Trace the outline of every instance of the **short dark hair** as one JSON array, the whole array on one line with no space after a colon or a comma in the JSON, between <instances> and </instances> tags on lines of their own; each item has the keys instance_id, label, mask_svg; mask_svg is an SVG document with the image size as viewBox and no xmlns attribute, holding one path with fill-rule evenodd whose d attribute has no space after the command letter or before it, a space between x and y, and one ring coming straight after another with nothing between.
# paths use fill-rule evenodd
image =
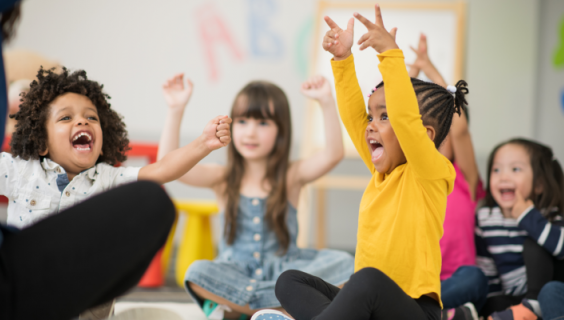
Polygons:
<instances>
[{"instance_id":1,"label":"short dark hair","mask_svg":"<svg viewBox=\"0 0 564 320\"><path fill-rule=\"evenodd\" d=\"M554 157L552 149L537 142L521 138L516 138L504 142L496 146L491 153L488 160L487 184L485 202L485 206L494 208L497 204L491 192L490 180L493 163L496 154L499 149L505 145L512 144L522 146L528 154L533 172L533 190L539 186L544 190L539 194L532 194L531 199L536 207L547 219L551 219L558 215L563 215L562 210L564 210L564 175L561 167L558 161ZM559 211L553 211L556 207Z\"/></svg>"},{"instance_id":2,"label":"short dark hair","mask_svg":"<svg viewBox=\"0 0 564 320\"><path fill-rule=\"evenodd\" d=\"M75 93L85 96L94 104L97 109L103 135L102 153L96 163L105 162L111 165L127 160L125 153L129 148L129 142L125 125L121 117L113 110L108 102L111 97L103 92L103 85L88 79L85 70L80 70L70 73L64 66L60 74L55 73L53 69L45 70L41 67L37 75L37 79L32 82L28 93L23 93L19 112L9 117L17 119L16 129L12 136L11 145L11 151L14 156L19 156L25 160L34 159L40 159L39 153L47 148L47 133L45 125L49 115L49 104L59 96L68 93Z\"/></svg>"},{"instance_id":3,"label":"short dark hair","mask_svg":"<svg viewBox=\"0 0 564 320\"><path fill-rule=\"evenodd\" d=\"M431 125L435 130L435 137L434 142L437 149L448 135L451 126L454 113L460 114L461 110L465 111L467 103L465 95L469 93L466 81L460 80L456 85L456 91L454 95L442 86L434 83L420 80L416 78L411 78L411 82L416 94L423 123L426 125ZM379 88L385 84L382 82L376 86Z\"/></svg>"}]
</instances>

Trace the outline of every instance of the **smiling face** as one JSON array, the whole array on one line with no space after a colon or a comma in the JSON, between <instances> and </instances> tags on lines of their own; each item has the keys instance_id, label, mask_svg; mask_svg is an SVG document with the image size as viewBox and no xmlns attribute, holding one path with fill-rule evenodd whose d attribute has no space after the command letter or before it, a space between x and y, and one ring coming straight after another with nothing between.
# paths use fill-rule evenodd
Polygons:
<instances>
[{"instance_id":1,"label":"smiling face","mask_svg":"<svg viewBox=\"0 0 564 320\"><path fill-rule=\"evenodd\" d=\"M368 124L365 133L365 138L372 156L372 162L379 173L391 173L397 166L406 162L405 156L388 118L385 101L384 87L380 87L371 96L368 103L369 107Z\"/></svg>"},{"instance_id":2,"label":"smiling face","mask_svg":"<svg viewBox=\"0 0 564 320\"><path fill-rule=\"evenodd\" d=\"M264 159L270 155L275 145L278 132L278 127L274 121L270 119L258 119L247 117L237 117L233 119L232 132L233 142L236 149L245 160L253 160Z\"/></svg>"},{"instance_id":3,"label":"smiling face","mask_svg":"<svg viewBox=\"0 0 564 320\"><path fill-rule=\"evenodd\" d=\"M533 186L533 170L531 166L530 157L525 148L519 145L510 143L503 146L498 149L494 157L490 173L490 184L489 188L494 199L501 209L505 216L510 216L512 209L516 202L516 195L517 191L525 200L532 196Z\"/></svg>"},{"instance_id":4,"label":"smiling face","mask_svg":"<svg viewBox=\"0 0 564 320\"><path fill-rule=\"evenodd\" d=\"M45 124L47 135L47 149L40 154L49 158L63 167L69 176L69 180L82 171L90 168L95 165L101 153L102 148L103 136L97 109L88 97L75 93L66 93L57 97L50 105L49 115Z\"/></svg>"}]
</instances>

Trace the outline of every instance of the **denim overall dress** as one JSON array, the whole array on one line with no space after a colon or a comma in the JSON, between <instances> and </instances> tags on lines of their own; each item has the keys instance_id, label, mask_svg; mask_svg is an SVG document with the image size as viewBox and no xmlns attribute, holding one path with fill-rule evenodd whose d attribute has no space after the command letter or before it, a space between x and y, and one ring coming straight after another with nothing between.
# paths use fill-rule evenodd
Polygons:
<instances>
[{"instance_id":1,"label":"denim overall dress","mask_svg":"<svg viewBox=\"0 0 564 320\"><path fill-rule=\"evenodd\" d=\"M279 247L276 235L268 226L264 220L266 199L241 196L239 201L236 236L232 245L228 245L225 240L221 240L218 258L212 261L206 260L195 261L186 272L185 281L186 288L195 301L202 305L202 303L188 287L189 281L216 295L242 306L249 304L251 309L258 309L276 307L280 306L274 291L276 281L282 272L292 269L302 271L320 277L325 281L337 286L346 282L354 272L354 258L348 253L341 251L325 249L321 250L297 248L296 241L298 232L297 213L293 206L289 205L286 221L290 237L290 242L286 255L277 255ZM220 218L223 226L223 213Z\"/></svg>"}]
</instances>

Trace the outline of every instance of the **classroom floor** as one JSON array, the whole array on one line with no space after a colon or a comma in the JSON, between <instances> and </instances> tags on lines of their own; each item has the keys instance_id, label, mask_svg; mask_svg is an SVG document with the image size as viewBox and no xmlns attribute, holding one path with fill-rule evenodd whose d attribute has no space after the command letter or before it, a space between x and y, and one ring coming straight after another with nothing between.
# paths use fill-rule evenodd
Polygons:
<instances>
[{"instance_id":1,"label":"classroom floor","mask_svg":"<svg viewBox=\"0 0 564 320\"><path fill-rule=\"evenodd\" d=\"M143 318L144 313L147 315L155 309L162 309L171 311L178 315L178 318L184 320L206 320L206 318L201 310L191 299L184 289L178 287L173 284L169 284L159 288L150 289L140 288L135 288L125 295L118 298L115 307L115 314L116 316L132 309L138 309L138 314Z\"/></svg>"}]
</instances>

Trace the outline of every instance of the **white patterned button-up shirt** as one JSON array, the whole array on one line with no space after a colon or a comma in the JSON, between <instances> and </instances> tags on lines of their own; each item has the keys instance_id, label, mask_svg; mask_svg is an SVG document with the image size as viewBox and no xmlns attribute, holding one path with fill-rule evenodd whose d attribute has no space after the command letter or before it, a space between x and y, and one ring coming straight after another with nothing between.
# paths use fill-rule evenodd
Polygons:
<instances>
[{"instance_id":1,"label":"white patterned button-up shirt","mask_svg":"<svg viewBox=\"0 0 564 320\"><path fill-rule=\"evenodd\" d=\"M48 216L57 213L99 193L123 184L136 181L140 168L136 167L114 167L104 163L100 163L91 168L84 171L77 175L67 184L68 179L65 170L58 164L46 158L41 162L37 160L25 160L18 157L14 158L10 153L1 153L0 160L0 194L5 196L9 199L7 224L19 228L27 227Z\"/></svg>"}]
</instances>

